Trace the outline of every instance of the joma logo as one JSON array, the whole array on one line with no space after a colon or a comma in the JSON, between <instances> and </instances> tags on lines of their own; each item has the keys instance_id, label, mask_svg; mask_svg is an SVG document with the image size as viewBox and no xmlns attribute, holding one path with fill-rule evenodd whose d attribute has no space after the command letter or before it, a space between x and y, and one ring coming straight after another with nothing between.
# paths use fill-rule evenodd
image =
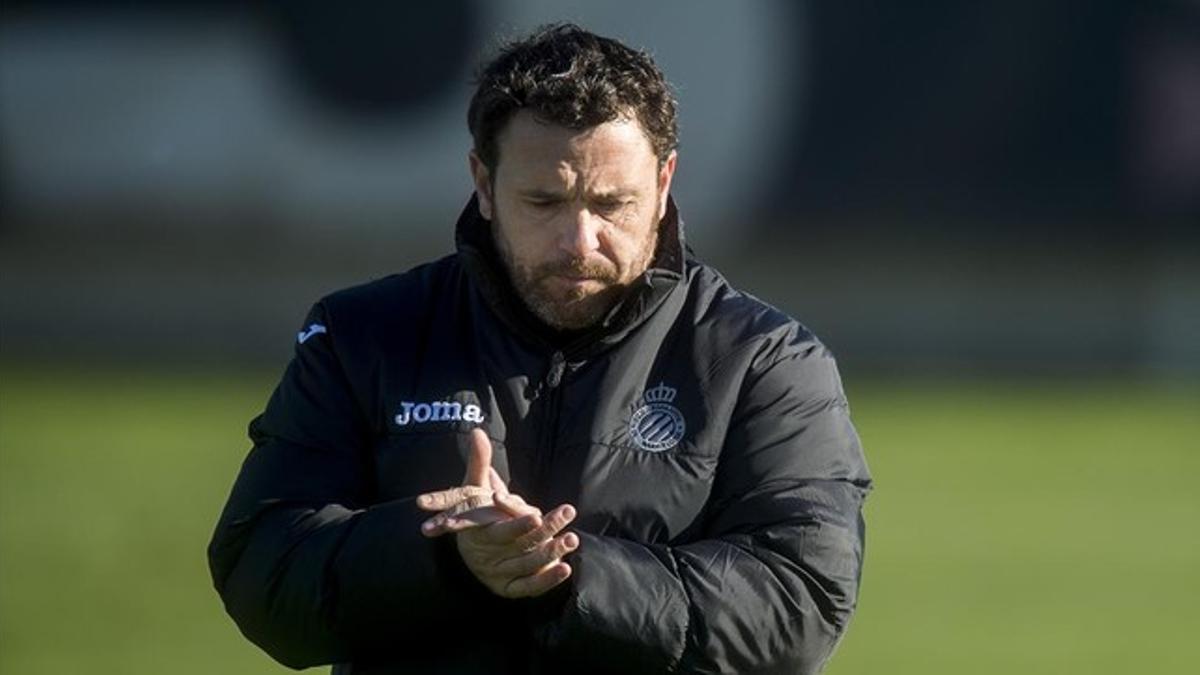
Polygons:
<instances>
[{"instance_id":1,"label":"joma logo","mask_svg":"<svg viewBox=\"0 0 1200 675\"><path fill-rule=\"evenodd\" d=\"M464 421L476 423L483 423L483 416L482 409L476 404L463 404L452 401L437 401L424 403L401 401L401 411L394 418L395 423L400 426L405 426L411 423L446 422L451 421Z\"/></svg>"}]
</instances>

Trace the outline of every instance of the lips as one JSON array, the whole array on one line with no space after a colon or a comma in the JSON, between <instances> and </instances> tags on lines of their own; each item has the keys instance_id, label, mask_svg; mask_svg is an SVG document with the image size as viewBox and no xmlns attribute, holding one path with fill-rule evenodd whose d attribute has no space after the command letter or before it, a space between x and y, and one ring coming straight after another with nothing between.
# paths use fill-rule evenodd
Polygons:
<instances>
[{"instance_id":1,"label":"lips","mask_svg":"<svg viewBox=\"0 0 1200 675\"><path fill-rule=\"evenodd\" d=\"M591 277L581 277L566 275L553 275L549 278L555 279L560 284L575 288L587 287L591 285L604 286L607 282L602 279Z\"/></svg>"},{"instance_id":2,"label":"lips","mask_svg":"<svg viewBox=\"0 0 1200 675\"><path fill-rule=\"evenodd\" d=\"M615 281L617 276L617 269L601 261L595 260L574 259L543 266L542 274L556 276L576 282L593 281L604 283L610 283Z\"/></svg>"}]
</instances>

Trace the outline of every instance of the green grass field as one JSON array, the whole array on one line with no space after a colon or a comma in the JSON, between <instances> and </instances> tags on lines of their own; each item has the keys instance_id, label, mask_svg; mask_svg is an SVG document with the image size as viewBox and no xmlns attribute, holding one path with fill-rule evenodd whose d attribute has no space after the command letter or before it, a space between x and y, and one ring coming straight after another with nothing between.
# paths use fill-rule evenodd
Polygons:
<instances>
[{"instance_id":1,"label":"green grass field","mask_svg":"<svg viewBox=\"0 0 1200 675\"><path fill-rule=\"evenodd\" d=\"M848 381L854 412L878 486L868 505L868 558L859 613L828 672L834 675L866 673L1188 673L1200 659L1200 536L1200 389L1110 382L907 383ZM129 373L112 369L88 374L12 366L0 371L0 673L286 673L241 637L211 590L204 548L247 446L244 424L264 403L276 374Z\"/></svg>"}]
</instances>

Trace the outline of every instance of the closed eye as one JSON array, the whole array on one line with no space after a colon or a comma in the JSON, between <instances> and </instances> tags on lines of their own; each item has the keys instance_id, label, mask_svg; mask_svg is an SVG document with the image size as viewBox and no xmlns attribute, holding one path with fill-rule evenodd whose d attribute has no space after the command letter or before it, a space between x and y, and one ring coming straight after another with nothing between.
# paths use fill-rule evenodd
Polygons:
<instances>
[{"instance_id":1,"label":"closed eye","mask_svg":"<svg viewBox=\"0 0 1200 675\"><path fill-rule=\"evenodd\" d=\"M601 213L614 213L627 206L628 202L619 200L603 200L595 203L596 210Z\"/></svg>"}]
</instances>

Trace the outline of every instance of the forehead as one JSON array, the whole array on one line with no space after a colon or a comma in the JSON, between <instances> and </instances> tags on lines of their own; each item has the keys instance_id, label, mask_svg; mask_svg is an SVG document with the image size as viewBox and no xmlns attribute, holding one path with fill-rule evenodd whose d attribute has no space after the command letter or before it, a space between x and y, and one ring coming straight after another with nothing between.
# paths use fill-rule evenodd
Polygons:
<instances>
[{"instance_id":1,"label":"forehead","mask_svg":"<svg viewBox=\"0 0 1200 675\"><path fill-rule=\"evenodd\" d=\"M497 179L501 175L523 180L547 180L566 178L565 174L585 174L585 178L603 178L607 181L638 181L655 175L658 162L651 145L640 124L634 119L621 118L580 131L538 121L531 112L521 110L513 117L498 136L499 159L497 169Z\"/></svg>"}]
</instances>

